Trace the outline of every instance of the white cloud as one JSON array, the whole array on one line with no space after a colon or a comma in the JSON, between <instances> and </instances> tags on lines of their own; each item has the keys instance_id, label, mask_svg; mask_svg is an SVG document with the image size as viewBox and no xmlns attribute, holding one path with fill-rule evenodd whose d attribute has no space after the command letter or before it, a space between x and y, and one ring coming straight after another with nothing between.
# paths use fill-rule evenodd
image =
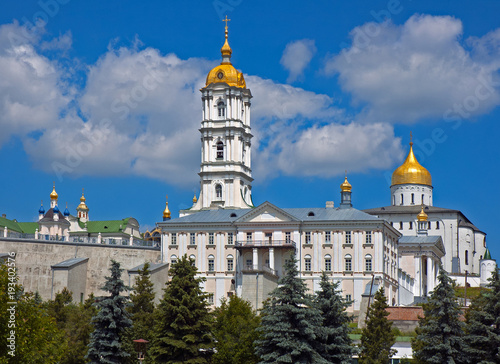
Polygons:
<instances>
[{"instance_id":1,"label":"white cloud","mask_svg":"<svg viewBox=\"0 0 500 364\"><path fill-rule=\"evenodd\" d=\"M60 35L60 36L49 41L43 41L39 47L43 50L57 50L66 51L72 48L72 35L70 31L69 31L64 34Z\"/></svg>"},{"instance_id":2,"label":"white cloud","mask_svg":"<svg viewBox=\"0 0 500 364\"><path fill-rule=\"evenodd\" d=\"M285 69L289 71L289 77L287 78L287 82L293 82L302 77L304 69L307 67L317 50L315 44L314 40L307 39L303 39L288 43L284 51L280 62Z\"/></svg>"},{"instance_id":3,"label":"white cloud","mask_svg":"<svg viewBox=\"0 0 500 364\"><path fill-rule=\"evenodd\" d=\"M352 45L337 55L327 59L325 71L330 74L338 73L342 88L352 94L354 103L365 107L358 119L366 121L413 122L425 118L449 118L453 117L468 118L487 112L499 104L498 83L491 77L499 68L499 62L494 60L495 57L486 58L481 47L486 47L488 40L497 39L497 33L471 40L472 54L461 44L462 24L460 20L447 16L414 15L404 24L400 26L387 22L380 24L368 23L351 31ZM495 48L487 47L498 58L498 40Z\"/></svg>"}]
</instances>

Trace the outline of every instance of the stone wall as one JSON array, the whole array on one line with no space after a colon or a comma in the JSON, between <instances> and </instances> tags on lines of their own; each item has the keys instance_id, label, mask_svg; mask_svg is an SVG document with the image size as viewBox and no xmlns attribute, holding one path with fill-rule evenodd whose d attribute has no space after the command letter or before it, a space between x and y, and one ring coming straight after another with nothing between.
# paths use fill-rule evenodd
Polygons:
<instances>
[{"instance_id":1,"label":"stone wall","mask_svg":"<svg viewBox=\"0 0 500 364\"><path fill-rule=\"evenodd\" d=\"M82 272L80 279L86 280L79 285L74 274L71 278L72 284L85 288L84 300L93 292L96 297L105 293L99 289L104 285L105 277L110 275L109 268L113 259L119 262L124 270L122 274L123 281L128 285L129 277L126 271L146 262L159 263L161 258L159 248L146 247L88 244L5 238L0 238L0 253L16 252L16 266L20 284L24 287L25 291L32 292L38 291L43 299L50 299L53 285L52 266L72 258L88 258L86 273ZM63 288L58 285L57 290L54 289L53 296ZM73 297L76 302L80 302L80 297ZM161 292L162 287L154 288Z\"/></svg>"}]
</instances>

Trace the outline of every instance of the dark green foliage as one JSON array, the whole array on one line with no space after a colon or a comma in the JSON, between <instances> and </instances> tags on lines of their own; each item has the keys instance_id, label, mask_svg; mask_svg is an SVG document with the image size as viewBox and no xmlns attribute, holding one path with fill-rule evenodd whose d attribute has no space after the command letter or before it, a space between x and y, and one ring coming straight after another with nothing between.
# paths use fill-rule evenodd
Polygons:
<instances>
[{"instance_id":1,"label":"dark green foliage","mask_svg":"<svg viewBox=\"0 0 500 364\"><path fill-rule=\"evenodd\" d=\"M126 310L128 298L120 294L129 289L124 284L121 278L122 269L120 269L120 264L113 260L110 271L112 276L106 277L106 282L102 289L110 294L110 296L99 297L96 302L96 306L99 311L92 319L94 330L90 336L90 342L87 357L91 363L104 363L102 364L122 363L130 355L122 349L122 335L127 328L131 327L132 323Z\"/></svg>"},{"instance_id":2,"label":"dark green foliage","mask_svg":"<svg viewBox=\"0 0 500 364\"><path fill-rule=\"evenodd\" d=\"M126 330L124 337L124 346L127 352L132 354L128 359L127 363L137 363L137 353L135 350L133 340L140 339L144 339L151 342L153 338L153 334L154 318L153 314L155 305L154 304L155 297L154 286L150 278L150 265L147 261L138 272L138 276L132 289L132 292L130 296L131 304L127 309L131 316L132 322L132 327Z\"/></svg>"},{"instance_id":3,"label":"dark green foliage","mask_svg":"<svg viewBox=\"0 0 500 364\"><path fill-rule=\"evenodd\" d=\"M307 289L304 281L298 277L298 272L294 254L284 267L286 272L279 282L279 286L270 294L270 299L262 311L262 320L259 329L262 338L256 341L256 353L261 359L260 363L328 363L316 350L316 344L318 340L322 340L320 327L322 323L322 319L320 311L314 307L311 297L306 294Z\"/></svg>"},{"instance_id":4,"label":"dark green foliage","mask_svg":"<svg viewBox=\"0 0 500 364\"><path fill-rule=\"evenodd\" d=\"M59 363L67 347L63 331L58 328L54 319L48 315L46 308L40 303L40 299L31 293L23 293L23 287L17 283L17 275L10 275L6 265L0 265L0 311L0 339L2 343L0 347L0 363L25 364ZM8 338L12 336L10 330L14 331L15 348L9 348ZM8 293L13 293L14 299L12 300Z\"/></svg>"},{"instance_id":5,"label":"dark green foliage","mask_svg":"<svg viewBox=\"0 0 500 364\"><path fill-rule=\"evenodd\" d=\"M323 318L323 323L322 328L324 337L317 342L317 350L324 358L333 363L346 364L351 363L351 359L354 349L352 342L348 335L350 332L349 323L353 320L346 312L349 303L344 300L339 289L339 283L333 283L329 281L327 274L323 272L320 283L321 290L317 294L315 298L315 307L320 311Z\"/></svg>"},{"instance_id":6,"label":"dark green foliage","mask_svg":"<svg viewBox=\"0 0 500 364\"><path fill-rule=\"evenodd\" d=\"M362 329L361 344L361 351L359 357L360 364L387 364L389 360L394 354L395 350L391 349L395 342L395 336L392 330L392 322L387 320L388 313L385 308L389 307L382 286L375 294L373 303L369 306L366 323L366 327Z\"/></svg>"},{"instance_id":7,"label":"dark green foliage","mask_svg":"<svg viewBox=\"0 0 500 364\"><path fill-rule=\"evenodd\" d=\"M465 351L467 355L469 363L488 364L500 363L500 284L499 273L498 268L489 280L488 291L483 291L481 295L474 300L469 309L466 315L466 326Z\"/></svg>"},{"instance_id":8,"label":"dark green foliage","mask_svg":"<svg viewBox=\"0 0 500 364\"><path fill-rule=\"evenodd\" d=\"M236 296L231 296L229 301L223 300L220 307L215 310L215 322L214 335L216 342L216 352L212 358L212 364L238 364L242 363L249 364L254 364L258 362L258 358L254 353L255 350L254 341L258 339L258 334L256 330L260 323L260 319L253 310L250 303Z\"/></svg>"},{"instance_id":9,"label":"dark green foliage","mask_svg":"<svg viewBox=\"0 0 500 364\"><path fill-rule=\"evenodd\" d=\"M416 330L417 334L416 338L412 341L412 345L414 356L419 362L432 364L455 363L466 363L464 352L464 323L460 321L461 309L454 293L454 282L450 279L445 271L441 267L439 272L438 279L439 283L433 291L428 303L423 305L424 313L425 317L420 319L419 326Z\"/></svg>"},{"instance_id":10,"label":"dark green foliage","mask_svg":"<svg viewBox=\"0 0 500 364\"><path fill-rule=\"evenodd\" d=\"M211 332L213 323L212 317L208 309L207 294L202 291L201 284L205 278L196 278L197 270L191 259L184 256L171 266L169 272L171 279L164 290L164 295L155 312L154 338L151 347L150 353L157 363L209 363L210 356L214 346L213 339Z\"/></svg>"}]
</instances>

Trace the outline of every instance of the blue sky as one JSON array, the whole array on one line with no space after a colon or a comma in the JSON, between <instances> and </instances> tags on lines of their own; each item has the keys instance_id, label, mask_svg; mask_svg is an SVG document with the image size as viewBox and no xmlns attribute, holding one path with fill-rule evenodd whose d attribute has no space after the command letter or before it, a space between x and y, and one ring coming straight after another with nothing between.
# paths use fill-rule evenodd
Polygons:
<instances>
[{"instance_id":1,"label":"blue sky","mask_svg":"<svg viewBox=\"0 0 500 364\"><path fill-rule=\"evenodd\" d=\"M500 258L500 232L496 225L500 170L497 155L500 91L500 30L498 1L372 1L332 2L220 0L214 1L88 1L66 0L27 1L3 0L0 15L0 162L3 173L0 182L0 212L20 221L35 221L41 200L47 205L54 180L61 204L74 212L84 187L92 220L136 217L143 228L152 227L161 217L167 193L172 214L190 206L193 195L199 193L200 139L198 129L201 116L200 89L209 70L219 63L225 24L220 20L227 14L229 18L229 38L235 67L243 71L252 95L252 132L253 199L257 205L267 200L281 207L323 206L328 199L339 203L339 187L346 169L353 188L353 204L359 209L390 205L390 174L404 159L408 151L409 135L412 130L418 159L432 173L435 206L458 209L487 234L488 245L494 257Z\"/></svg>"}]
</instances>

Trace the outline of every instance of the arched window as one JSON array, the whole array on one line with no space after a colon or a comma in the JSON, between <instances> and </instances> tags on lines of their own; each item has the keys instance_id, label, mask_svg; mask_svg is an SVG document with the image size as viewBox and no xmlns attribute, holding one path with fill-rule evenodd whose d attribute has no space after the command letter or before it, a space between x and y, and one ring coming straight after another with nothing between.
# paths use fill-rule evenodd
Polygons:
<instances>
[{"instance_id":1,"label":"arched window","mask_svg":"<svg viewBox=\"0 0 500 364\"><path fill-rule=\"evenodd\" d=\"M225 105L223 101L219 101L217 105L218 111L218 116L220 117L224 117L225 115Z\"/></svg>"},{"instance_id":2,"label":"arched window","mask_svg":"<svg viewBox=\"0 0 500 364\"><path fill-rule=\"evenodd\" d=\"M229 254L227 257L227 271L233 271L234 267L234 260L233 255Z\"/></svg>"},{"instance_id":3,"label":"arched window","mask_svg":"<svg viewBox=\"0 0 500 364\"><path fill-rule=\"evenodd\" d=\"M196 259L195 255L190 255L189 258L193 267L194 266L196 265Z\"/></svg>"},{"instance_id":4,"label":"arched window","mask_svg":"<svg viewBox=\"0 0 500 364\"><path fill-rule=\"evenodd\" d=\"M216 144L216 159L219 160L223 159L224 157L224 145L222 141L218 141Z\"/></svg>"},{"instance_id":5,"label":"arched window","mask_svg":"<svg viewBox=\"0 0 500 364\"><path fill-rule=\"evenodd\" d=\"M310 255L306 255L305 257L304 264L305 262L304 267L304 269L305 271L310 272L312 270L311 263L311 257Z\"/></svg>"},{"instance_id":6,"label":"arched window","mask_svg":"<svg viewBox=\"0 0 500 364\"><path fill-rule=\"evenodd\" d=\"M352 256L350 254L346 254L345 257L345 271L351 272L352 270Z\"/></svg>"},{"instance_id":7,"label":"arched window","mask_svg":"<svg viewBox=\"0 0 500 364\"><path fill-rule=\"evenodd\" d=\"M401 195L401 205L405 204L404 203L404 198L402 193Z\"/></svg>"},{"instance_id":8,"label":"arched window","mask_svg":"<svg viewBox=\"0 0 500 364\"><path fill-rule=\"evenodd\" d=\"M177 263L177 257L176 255L172 255L170 261L172 266L173 265Z\"/></svg>"},{"instance_id":9,"label":"arched window","mask_svg":"<svg viewBox=\"0 0 500 364\"><path fill-rule=\"evenodd\" d=\"M215 270L215 259L213 255L209 255L208 258L208 271L210 272L214 272Z\"/></svg>"},{"instance_id":10,"label":"arched window","mask_svg":"<svg viewBox=\"0 0 500 364\"><path fill-rule=\"evenodd\" d=\"M368 253L365 257L365 271L370 272L372 271L372 256L369 254Z\"/></svg>"},{"instance_id":11,"label":"arched window","mask_svg":"<svg viewBox=\"0 0 500 364\"><path fill-rule=\"evenodd\" d=\"M424 204L424 194L422 194L421 197L421 204Z\"/></svg>"},{"instance_id":12,"label":"arched window","mask_svg":"<svg viewBox=\"0 0 500 364\"><path fill-rule=\"evenodd\" d=\"M215 190L216 198L218 199L222 199L222 186L220 184L216 184L215 186Z\"/></svg>"},{"instance_id":13,"label":"arched window","mask_svg":"<svg viewBox=\"0 0 500 364\"><path fill-rule=\"evenodd\" d=\"M332 270L331 261L331 255L327 254L324 259L325 267L325 271L327 271L328 272Z\"/></svg>"}]
</instances>

